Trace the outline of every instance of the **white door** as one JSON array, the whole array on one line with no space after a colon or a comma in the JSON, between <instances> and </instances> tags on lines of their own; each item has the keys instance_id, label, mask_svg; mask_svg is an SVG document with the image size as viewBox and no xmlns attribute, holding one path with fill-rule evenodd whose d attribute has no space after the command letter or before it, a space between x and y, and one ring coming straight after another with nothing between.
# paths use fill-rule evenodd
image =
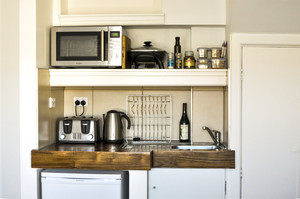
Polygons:
<instances>
[{"instance_id":1,"label":"white door","mask_svg":"<svg viewBox=\"0 0 300 199\"><path fill-rule=\"evenodd\" d=\"M300 125L300 48L293 47L251 46L243 47L242 62L243 77L242 84L242 172L242 199L293 199L300 198L299 192L300 190L299 176L300 170Z\"/></svg>"}]
</instances>

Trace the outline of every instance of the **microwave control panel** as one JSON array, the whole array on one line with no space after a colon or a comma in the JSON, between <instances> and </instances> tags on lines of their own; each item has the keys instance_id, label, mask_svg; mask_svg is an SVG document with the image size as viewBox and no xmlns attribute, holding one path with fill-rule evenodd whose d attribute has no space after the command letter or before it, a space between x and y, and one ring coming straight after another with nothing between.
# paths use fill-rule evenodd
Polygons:
<instances>
[{"instance_id":1,"label":"microwave control panel","mask_svg":"<svg viewBox=\"0 0 300 199\"><path fill-rule=\"evenodd\" d=\"M122 27L118 26L109 26L108 31L109 31L108 36L109 36L108 41L108 65L111 66L121 66L122 64Z\"/></svg>"}]
</instances>

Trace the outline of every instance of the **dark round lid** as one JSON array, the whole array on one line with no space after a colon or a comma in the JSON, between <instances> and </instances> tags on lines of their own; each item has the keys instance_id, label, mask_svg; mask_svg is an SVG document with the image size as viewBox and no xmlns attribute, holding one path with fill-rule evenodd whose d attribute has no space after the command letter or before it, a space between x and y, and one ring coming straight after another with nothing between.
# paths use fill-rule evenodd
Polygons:
<instances>
[{"instance_id":1,"label":"dark round lid","mask_svg":"<svg viewBox=\"0 0 300 199\"><path fill-rule=\"evenodd\" d=\"M143 46L141 47L130 50L132 52L165 52L165 51L154 47L151 45L151 41L145 41Z\"/></svg>"}]
</instances>

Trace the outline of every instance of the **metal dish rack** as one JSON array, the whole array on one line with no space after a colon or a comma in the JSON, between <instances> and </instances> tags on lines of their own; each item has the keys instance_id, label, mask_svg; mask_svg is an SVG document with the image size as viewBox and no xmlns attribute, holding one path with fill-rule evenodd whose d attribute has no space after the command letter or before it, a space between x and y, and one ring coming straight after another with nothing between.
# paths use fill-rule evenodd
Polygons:
<instances>
[{"instance_id":1,"label":"metal dish rack","mask_svg":"<svg viewBox=\"0 0 300 199\"><path fill-rule=\"evenodd\" d=\"M134 143L142 144L161 143L166 143L171 142L172 122L172 97L169 95L127 95L127 113L131 120L132 126L131 128L126 130L126 137L125 135L126 142L131 141Z\"/></svg>"}]
</instances>

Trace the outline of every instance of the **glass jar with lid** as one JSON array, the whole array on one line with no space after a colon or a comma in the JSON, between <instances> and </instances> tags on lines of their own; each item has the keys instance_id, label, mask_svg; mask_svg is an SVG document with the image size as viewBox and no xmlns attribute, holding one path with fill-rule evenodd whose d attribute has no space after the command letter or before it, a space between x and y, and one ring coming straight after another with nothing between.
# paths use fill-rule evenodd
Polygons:
<instances>
[{"instance_id":1,"label":"glass jar with lid","mask_svg":"<svg viewBox=\"0 0 300 199\"><path fill-rule=\"evenodd\" d=\"M195 63L194 52L192 51L185 51L184 64L184 68L187 69L194 69L195 67Z\"/></svg>"},{"instance_id":2,"label":"glass jar with lid","mask_svg":"<svg viewBox=\"0 0 300 199\"><path fill-rule=\"evenodd\" d=\"M170 53L168 53L167 68L170 69L174 69L174 55L171 51Z\"/></svg>"},{"instance_id":3,"label":"glass jar with lid","mask_svg":"<svg viewBox=\"0 0 300 199\"><path fill-rule=\"evenodd\" d=\"M182 69L182 53L176 53L175 56L175 64L174 65L175 69Z\"/></svg>"}]
</instances>

